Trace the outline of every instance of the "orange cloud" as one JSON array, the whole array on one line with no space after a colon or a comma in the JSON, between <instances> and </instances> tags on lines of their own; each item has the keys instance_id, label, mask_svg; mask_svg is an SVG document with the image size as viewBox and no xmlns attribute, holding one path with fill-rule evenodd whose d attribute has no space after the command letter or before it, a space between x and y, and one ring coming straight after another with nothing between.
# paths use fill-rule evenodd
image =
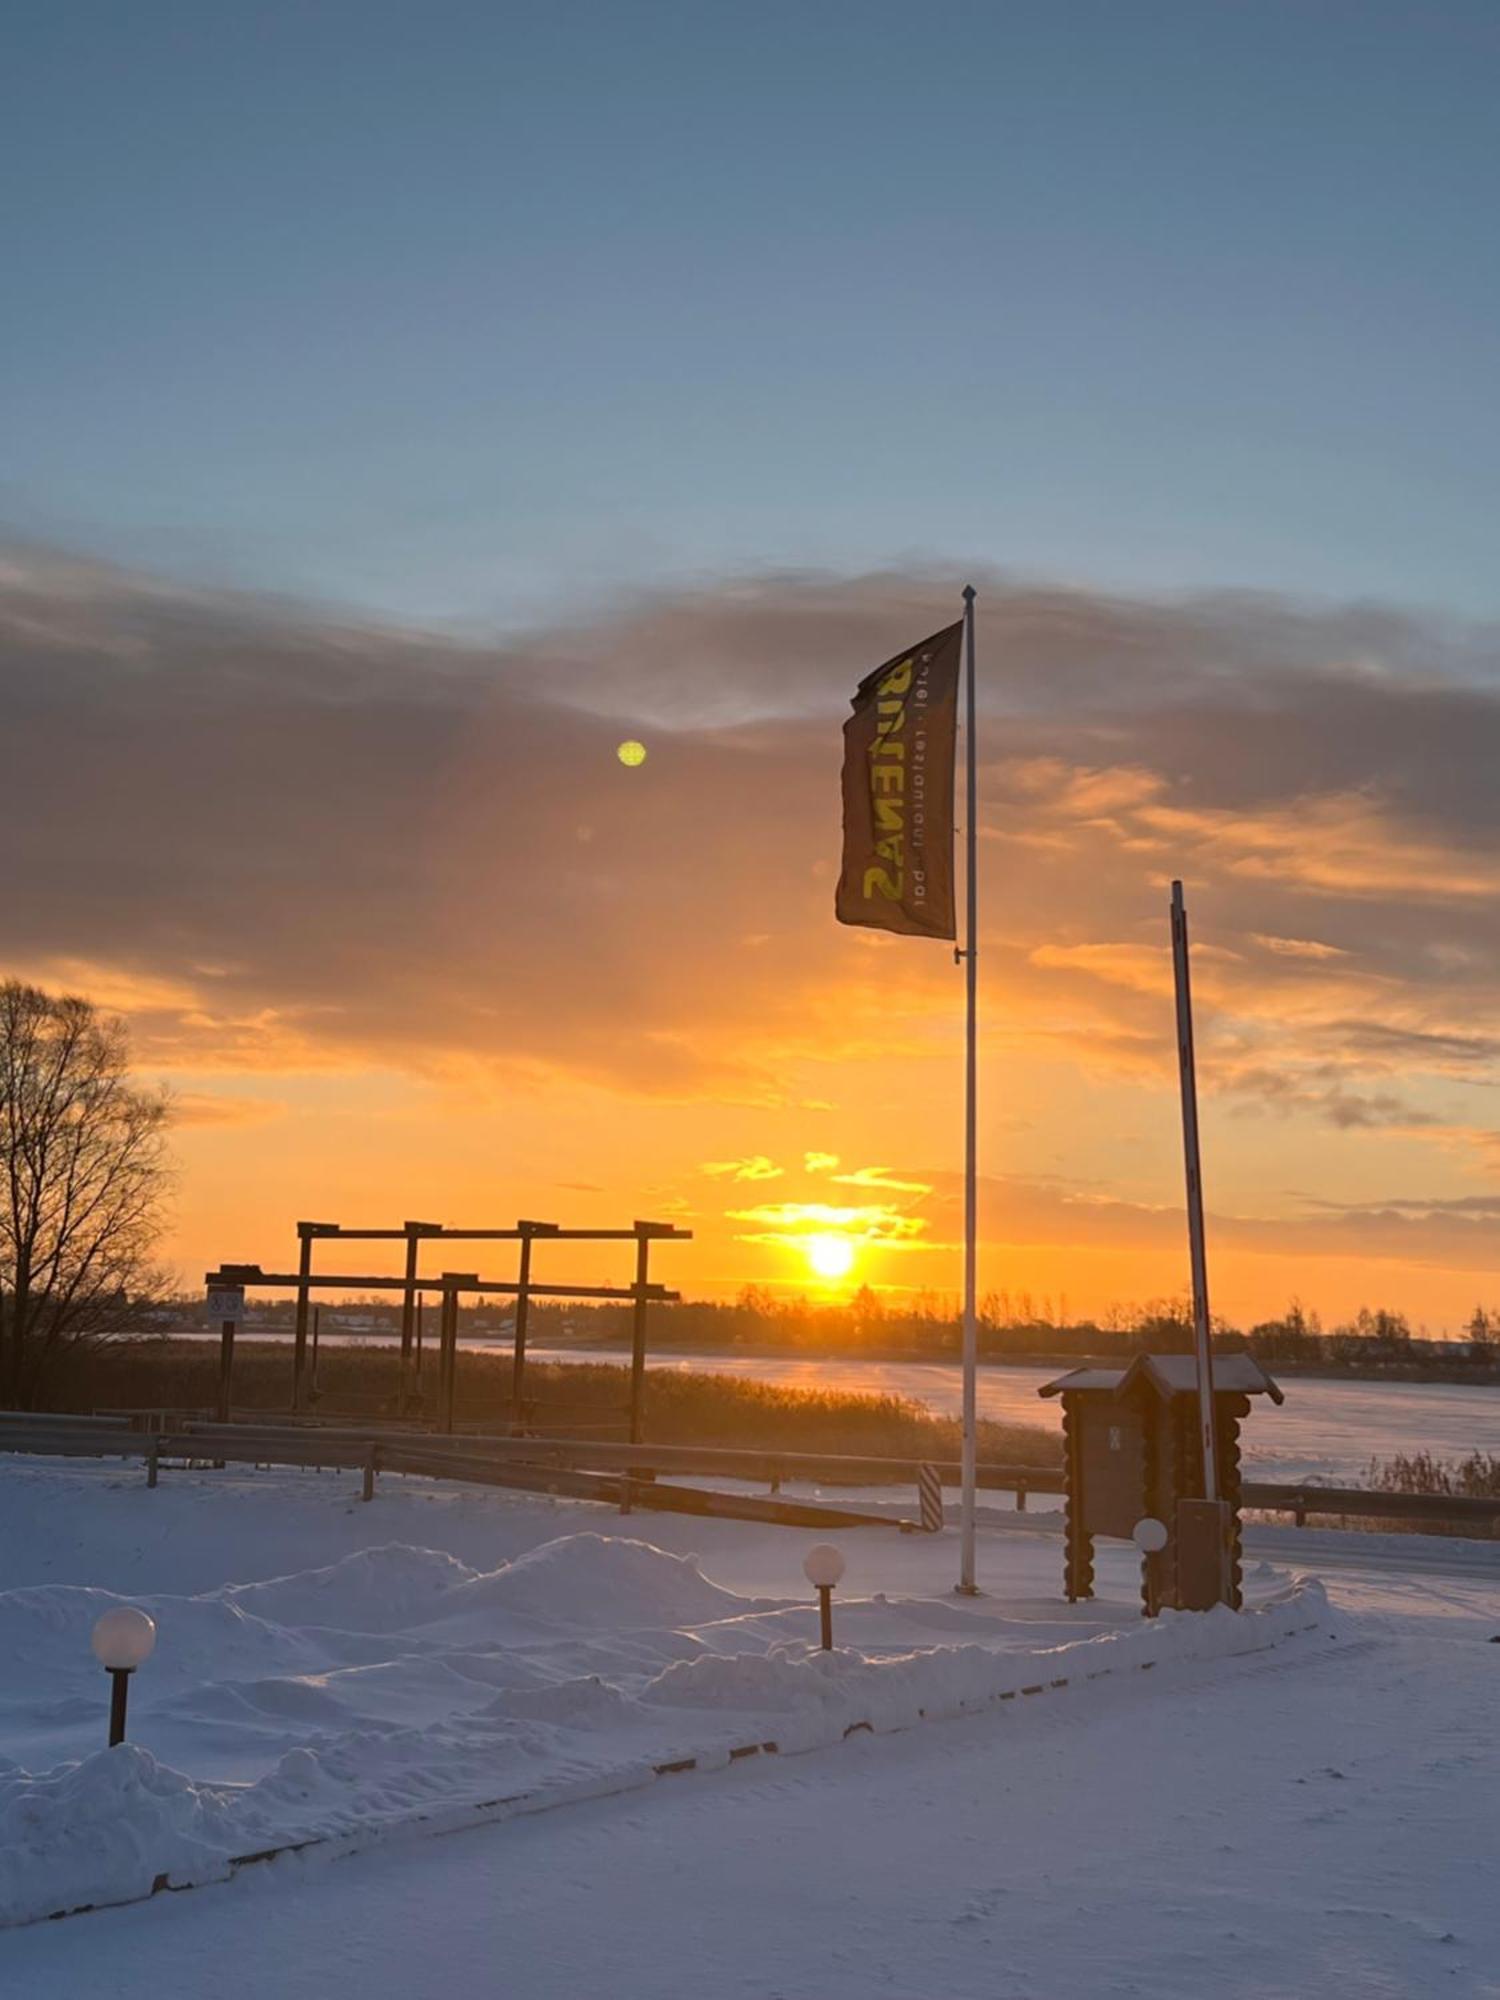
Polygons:
<instances>
[{"instance_id":1,"label":"orange cloud","mask_svg":"<svg viewBox=\"0 0 1500 2000\"><path fill-rule=\"evenodd\" d=\"M834 1173L844 1159L913 1162L910 1179L859 1167L843 1183L920 1199L930 1226L892 1236L927 1283L949 1282L962 982L946 950L834 926L839 725L858 674L952 610L949 583L904 575L755 580L658 599L502 646L443 640L21 552L0 576L0 839L7 855L6 968L86 991L128 1015L140 1066L187 1082L183 1239L211 1255L259 1248L230 1240L244 1214L477 1212L531 1213L534 1188L560 1185L581 1206L647 1214L711 1179L733 1184ZM1151 1220L1178 1201L1166 882L1185 876L1194 928L1199 1053L1211 1171L1258 1233L1242 1259L1370 1258L1385 1224L1311 1222L1288 1209L1288 1180L1315 1172L1320 1199L1377 1202L1384 1186L1431 1187L1434 1201L1479 1197L1500 1169L1492 1089L1500 1074L1500 814L1497 642L1373 610L1309 614L1259 599L1157 604L983 580L982 1147L987 1164L1097 1192L1011 1211L989 1254L1037 1266L1091 1242L1113 1275L1180 1258L1178 1233ZM765 1270L733 1217L708 1217L681 1267L726 1290ZM1439 1210L1389 1226L1405 1272L1477 1253L1482 1237ZM254 1078L286 1112L262 1127L218 1106ZM615 747L649 733L649 762L625 774ZM745 1228L797 1234L787 1217Z\"/></svg>"},{"instance_id":2,"label":"orange cloud","mask_svg":"<svg viewBox=\"0 0 1500 2000\"><path fill-rule=\"evenodd\" d=\"M703 1163L699 1170L705 1175L716 1178L727 1178L737 1182L769 1181L783 1177L784 1170L762 1154L747 1159Z\"/></svg>"}]
</instances>

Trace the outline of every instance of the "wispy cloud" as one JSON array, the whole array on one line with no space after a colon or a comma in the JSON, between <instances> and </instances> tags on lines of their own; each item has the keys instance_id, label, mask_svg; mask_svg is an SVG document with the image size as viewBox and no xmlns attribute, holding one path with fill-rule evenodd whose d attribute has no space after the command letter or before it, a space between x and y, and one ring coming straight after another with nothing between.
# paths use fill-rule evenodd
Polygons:
<instances>
[{"instance_id":1,"label":"wispy cloud","mask_svg":"<svg viewBox=\"0 0 1500 2000\"><path fill-rule=\"evenodd\" d=\"M760 1182L783 1178L785 1170L763 1154L743 1159L702 1163L699 1170L709 1177L727 1179L737 1182Z\"/></svg>"},{"instance_id":2,"label":"wispy cloud","mask_svg":"<svg viewBox=\"0 0 1500 2000\"><path fill-rule=\"evenodd\" d=\"M850 1186L879 1188L921 1196L931 1192L931 1185L926 1182L896 1178L885 1167L871 1166L832 1176L837 1183Z\"/></svg>"},{"instance_id":3,"label":"wispy cloud","mask_svg":"<svg viewBox=\"0 0 1500 2000\"><path fill-rule=\"evenodd\" d=\"M928 1228L925 1219L906 1214L888 1204L848 1205L792 1202L765 1203L728 1214L731 1221L753 1225L752 1233L742 1234L741 1241L798 1249L809 1237L828 1232L846 1235L889 1249L912 1247Z\"/></svg>"},{"instance_id":4,"label":"wispy cloud","mask_svg":"<svg viewBox=\"0 0 1500 2000\"><path fill-rule=\"evenodd\" d=\"M171 1099L170 1121L177 1126L219 1126L240 1127L270 1123L286 1115L285 1104L264 1099L205 1092L177 1092Z\"/></svg>"}]
</instances>

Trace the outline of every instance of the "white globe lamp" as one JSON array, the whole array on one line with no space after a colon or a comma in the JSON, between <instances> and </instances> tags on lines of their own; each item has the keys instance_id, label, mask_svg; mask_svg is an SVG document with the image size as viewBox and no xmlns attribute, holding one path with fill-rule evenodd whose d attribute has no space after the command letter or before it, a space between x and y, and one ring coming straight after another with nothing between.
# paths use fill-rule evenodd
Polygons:
<instances>
[{"instance_id":1,"label":"white globe lamp","mask_svg":"<svg viewBox=\"0 0 1500 2000\"><path fill-rule=\"evenodd\" d=\"M821 1650L831 1650L833 1644L831 1599L833 1589L843 1577L846 1565L844 1555L834 1544L820 1543L812 1547L803 1559L804 1574L817 1590L819 1599Z\"/></svg>"},{"instance_id":2,"label":"white globe lamp","mask_svg":"<svg viewBox=\"0 0 1500 2000\"><path fill-rule=\"evenodd\" d=\"M129 1676L150 1657L156 1642L156 1624L148 1614L134 1606L122 1605L105 1612L96 1622L91 1637L92 1651L111 1676L112 1688L109 1746L114 1747L124 1742Z\"/></svg>"}]
</instances>

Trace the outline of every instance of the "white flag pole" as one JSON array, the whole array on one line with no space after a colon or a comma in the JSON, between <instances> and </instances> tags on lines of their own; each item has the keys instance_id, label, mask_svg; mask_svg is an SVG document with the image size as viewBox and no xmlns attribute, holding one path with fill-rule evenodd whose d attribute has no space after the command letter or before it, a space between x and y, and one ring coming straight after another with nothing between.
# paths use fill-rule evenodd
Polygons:
<instances>
[{"instance_id":1,"label":"white flag pole","mask_svg":"<svg viewBox=\"0 0 1500 2000\"><path fill-rule=\"evenodd\" d=\"M976 759L975 588L967 585L963 591L966 665L966 915L964 957L966 972L965 1140L965 1233L964 1252L961 1548L959 1594L976 1595L977 1347L976 1286L977 1194L977 790Z\"/></svg>"}]
</instances>

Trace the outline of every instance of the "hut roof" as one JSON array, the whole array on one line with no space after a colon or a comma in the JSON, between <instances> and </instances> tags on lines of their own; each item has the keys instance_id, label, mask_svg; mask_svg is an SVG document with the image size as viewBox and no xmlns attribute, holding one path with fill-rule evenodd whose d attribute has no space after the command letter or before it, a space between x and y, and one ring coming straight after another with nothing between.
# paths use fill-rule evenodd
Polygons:
<instances>
[{"instance_id":1,"label":"hut roof","mask_svg":"<svg viewBox=\"0 0 1500 2000\"><path fill-rule=\"evenodd\" d=\"M1066 1392L1121 1392L1144 1379L1163 1398L1197 1394L1196 1357L1191 1354L1137 1354L1126 1367L1087 1367L1074 1370L1040 1387L1039 1394L1048 1398ZM1284 1401L1283 1391L1249 1354L1239 1352L1214 1356L1213 1369L1215 1393L1268 1394L1277 1405Z\"/></svg>"}]
</instances>

